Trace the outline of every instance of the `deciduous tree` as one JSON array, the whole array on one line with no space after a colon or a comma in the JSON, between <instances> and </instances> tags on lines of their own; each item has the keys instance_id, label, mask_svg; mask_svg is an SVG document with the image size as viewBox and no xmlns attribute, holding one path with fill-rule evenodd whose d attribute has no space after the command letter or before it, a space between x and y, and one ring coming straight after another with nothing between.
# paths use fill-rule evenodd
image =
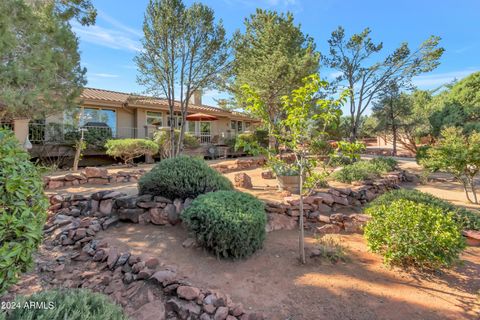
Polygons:
<instances>
[{"instance_id":1,"label":"deciduous tree","mask_svg":"<svg viewBox=\"0 0 480 320\"><path fill-rule=\"evenodd\" d=\"M214 12L211 8L200 3L195 3L187 9L181 0L151 0L147 8L143 25L144 37L142 41L143 49L135 59L139 72L138 83L145 86L145 92L152 95L165 97L168 101L170 116L170 134L172 150L171 155L175 156L181 152L183 138L185 130L185 121L191 96L197 90L208 88L213 85L218 74L226 67L229 53L225 32L221 21L215 22ZM175 126L174 113L177 105L180 109L182 120L179 137L175 142ZM178 99L179 103L174 102Z\"/></svg>"},{"instance_id":2,"label":"deciduous tree","mask_svg":"<svg viewBox=\"0 0 480 320\"><path fill-rule=\"evenodd\" d=\"M378 96L381 91L392 81L396 82L401 88L409 84L412 77L432 70L436 68L444 51L439 45L440 37L432 36L425 41L415 50L410 50L408 43L403 43L394 51L386 56L383 60L379 59L375 62L375 55L383 49L383 43L374 43L370 36L371 30L367 28L360 33L354 34L348 39L343 27L338 27L332 34L329 40L329 54L322 57L327 66L340 72L335 82L342 85L350 90L349 99L349 106L351 127L350 140L356 140L362 116L370 105Z\"/></svg>"}]
</instances>

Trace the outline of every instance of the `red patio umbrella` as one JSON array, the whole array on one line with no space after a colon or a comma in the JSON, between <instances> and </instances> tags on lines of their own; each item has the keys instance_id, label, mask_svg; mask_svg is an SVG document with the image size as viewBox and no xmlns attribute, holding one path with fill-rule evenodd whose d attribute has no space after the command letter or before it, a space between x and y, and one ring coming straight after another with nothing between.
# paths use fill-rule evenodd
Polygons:
<instances>
[{"instance_id":1,"label":"red patio umbrella","mask_svg":"<svg viewBox=\"0 0 480 320\"><path fill-rule=\"evenodd\" d=\"M194 113L196 114L191 114L186 116L186 120L191 121L213 121L218 120L218 118L212 115L210 115L202 113Z\"/></svg>"}]
</instances>

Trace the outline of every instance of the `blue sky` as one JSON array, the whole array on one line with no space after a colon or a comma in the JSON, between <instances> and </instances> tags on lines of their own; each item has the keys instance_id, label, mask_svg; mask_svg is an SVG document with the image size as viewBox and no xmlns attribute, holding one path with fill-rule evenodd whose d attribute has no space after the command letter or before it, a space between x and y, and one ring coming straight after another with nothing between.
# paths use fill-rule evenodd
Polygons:
<instances>
[{"instance_id":1,"label":"blue sky","mask_svg":"<svg viewBox=\"0 0 480 320\"><path fill-rule=\"evenodd\" d=\"M229 36L237 29L242 29L244 18L253 13L257 7L280 11L293 11L297 23L301 24L302 30L314 38L319 51L324 53L328 51L327 41L331 33L337 26L342 25L348 34L359 32L366 27L371 28L373 41L384 42L384 53L391 52L402 42L406 41L414 48L431 35L439 35L442 39L441 45L447 50L441 60L441 65L434 71L416 78L415 83L419 88L430 89L480 70L480 0L411 0L395 1L373 0L205 0L203 2L214 9L217 18L222 19ZM139 41L142 36L142 25L144 12L149 0L124 1L106 0L92 0L98 11L97 23L93 26L84 27L74 22L73 28L80 40L82 63L87 69L88 86L98 88L128 92L142 92L142 88L136 84L136 69L133 58L141 48ZM215 105L214 99L224 95L211 89L205 93L203 100L205 104ZM332 77L332 71L321 69L322 76ZM187 5L195 1L184 0Z\"/></svg>"}]
</instances>

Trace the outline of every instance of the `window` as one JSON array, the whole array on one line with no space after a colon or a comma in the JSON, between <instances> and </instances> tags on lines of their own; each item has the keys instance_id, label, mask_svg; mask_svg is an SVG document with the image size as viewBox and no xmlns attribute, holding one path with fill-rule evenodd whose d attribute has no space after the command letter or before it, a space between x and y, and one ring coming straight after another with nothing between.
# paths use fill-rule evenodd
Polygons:
<instances>
[{"instance_id":1,"label":"window","mask_svg":"<svg viewBox=\"0 0 480 320\"><path fill-rule=\"evenodd\" d=\"M182 117L180 113L174 113L173 117L175 122L175 128L180 128L181 126L182 121ZM168 115L167 123L170 128L170 115Z\"/></svg>"},{"instance_id":2,"label":"window","mask_svg":"<svg viewBox=\"0 0 480 320\"><path fill-rule=\"evenodd\" d=\"M251 123L249 122L245 122L245 130L249 131L248 130L250 129Z\"/></svg>"},{"instance_id":3,"label":"window","mask_svg":"<svg viewBox=\"0 0 480 320\"><path fill-rule=\"evenodd\" d=\"M233 121L232 119L231 124L231 128L232 130L236 130L236 121Z\"/></svg>"},{"instance_id":4,"label":"window","mask_svg":"<svg viewBox=\"0 0 480 320\"><path fill-rule=\"evenodd\" d=\"M163 127L163 113L159 112L155 112L147 111L146 114L146 124L149 126Z\"/></svg>"},{"instance_id":5,"label":"window","mask_svg":"<svg viewBox=\"0 0 480 320\"><path fill-rule=\"evenodd\" d=\"M237 125L238 127L238 132L243 132L243 123L242 121L238 121Z\"/></svg>"},{"instance_id":6,"label":"window","mask_svg":"<svg viewBox=\"0 0 480 320\"><path fill-rule=\"evenodd\" d=\"M188 124L187 129L188 127L188 132L195 134L196 130L196 122L192 121L188 121L187 124Z\"/></svg>"},{"instance_id":7,"label":"window","mask_svg":"<svg viewBox=\"0 0 480 320\"><path fill-rule=\"evenodd\" d=\"M87 124L98 123L105 123L110 128L111 128L113 133L115 133L117 127L116 114L115 110L97 108L83 107L79 107L72 110L66 111L64 114L64 123L68 125L76 126L83 126Z\"/></svg>"}]
</instances>

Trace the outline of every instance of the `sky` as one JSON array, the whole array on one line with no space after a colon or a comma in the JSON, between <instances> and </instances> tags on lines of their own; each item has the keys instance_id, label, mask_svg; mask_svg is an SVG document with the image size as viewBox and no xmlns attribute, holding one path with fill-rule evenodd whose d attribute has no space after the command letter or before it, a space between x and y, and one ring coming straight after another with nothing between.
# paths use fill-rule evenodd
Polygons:
<instances>
[{"instance_id":1,"label":"sky","mask_svg":"<svg viewBox=\"0 0 480 320\"><path fill-rule=\"evenodd\" d=\"M340 25L344 27L347 35L360 32L367 27L371 28L373 42L383 42L384 47L383 52L390 53L403 42L408 42L413 49L432 34L442 37L441 45L446 50L440 61L440 66L433 71L415 78L414 83L419 89L432 89L480 70L480 0L411 0L395 1L373 0L204 0L202 2L214 9L216 19L221 19L229 37L238 29L243 30L244 19L254 13L257 7L282 12L291 11L294 15L296 23L300 25L303 32L314 38L318 50L323 53L328 53L328 40L332 31ZM143 88L136 83L137 70L133 58L141 50L142 26L144 13L149 0L122 1L114 0L92 0L98 12L96 25L86 27L73 22L73 29L79 38L82 63L87 69L88 87L142 94ZM216 106L215 99L224 98L226 94L208 89L203 96L203 103ZM320 73L322 77L333 79L335 72L321 67ZM194 0L183 0L188 7Z\"/></svg>"}]
</instances>

